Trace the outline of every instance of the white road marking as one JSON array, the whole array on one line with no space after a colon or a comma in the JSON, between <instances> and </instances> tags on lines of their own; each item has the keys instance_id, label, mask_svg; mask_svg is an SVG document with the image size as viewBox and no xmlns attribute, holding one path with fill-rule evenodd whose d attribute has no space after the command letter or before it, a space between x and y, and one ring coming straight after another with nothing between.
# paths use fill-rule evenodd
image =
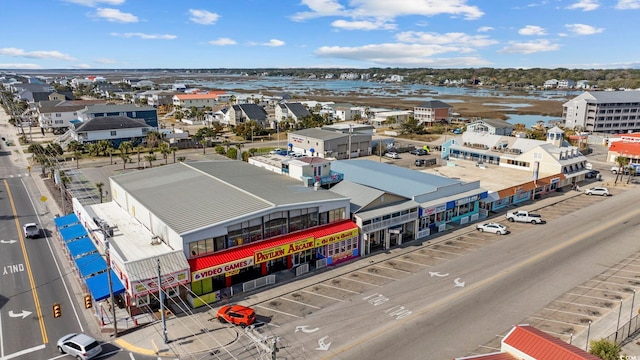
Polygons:
<instances>
[{"instance_id":1,"label":"white road marking","mask_svg":"<svg viewBox=\"0 0 640 360\"><path fill-rule=\"evenodd\" d=\"M338 287L324 283L320 283L317 285L320 285L331 288L343 291L348 292L355 294L362 294L359 292L355 291Z\"/></svg>"},{"instance_id":2,"label":"white road marking","mask_svg":"<svg viewBox=\"0 0 640 360\"><path fill-rule=\"evenodd\" d=\"M257 305L254 307L259 307L269 311L271 311L285 315L301 319L303 317L292 314L277 310L266 307L262 305Z\"/></svg>"},{"instance_id":3,"label":"white road marking","mask_svg":"<svg viewBox=\"0 0 640 360\"><path fill-rule=\"evenodd\" d=\"M280 299L282 299L291 302L299 304L305 306L311 307L317 309L323 309L320 307L308 304L298 301L290 299L284 297L280 297Z\"/></svg>"},{"instance_id":4,"label":"white road marking","mask_svg":"<svg viewBox=\"0 0 640 360\"><path fill-rule=\"evenodd\" d=\"M19 351L12 354L6 355L1 358L3 360L7 360L11 359L43 349L46 348L44 344L37 346Z\"/></svg>"},{"instance_id":5,"label":"white road marking","mask_svg":"<svg viewBox=\"0 0 640 360\"><path fill-rule=\"evenodd\" d=\"M333 300L335 301L344 302L344 300L336 298L322 294L312 292L305 289L300 290L302 291L316 296L318 296Z\"/></svg>"}]
</instances>

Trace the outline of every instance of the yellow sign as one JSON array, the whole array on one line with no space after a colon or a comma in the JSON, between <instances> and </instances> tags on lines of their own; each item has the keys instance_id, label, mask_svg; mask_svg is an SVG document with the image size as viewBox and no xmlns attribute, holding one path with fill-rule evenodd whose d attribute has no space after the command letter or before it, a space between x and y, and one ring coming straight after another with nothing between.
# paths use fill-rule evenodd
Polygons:
<instances>
[{"instance_id":1,"label":"yellow sign","mask_svg":"<svg viewBox=\"0 0 640 360\"><path fill-rule=\"evenodd\" d=\"M226 278L227 277L230 277L234 275L236 275L240 273L240 269L229 272L225 273Z\"/></svg>"},{"instance_id":2,"label":"yellow sign","mask_svg":"<svg viewBox=\"0 0 640 360\"><path fill-rule=\"evenodd\" d=\"M315 246L315 242L313 236L305 239L299 240L295 242L263 250L254 254L254 263L257 264L280 258L287 256L291 254L314 248Z\"/></svg>"},{"instance_id":3,"label":"yellow sign","mask_svg":"<svg viewBox=\"0 0 640 360\"><path fill-rule=\"evenodd\" d=\"M45 202L49 199L45 196L41 196L40 199L41 202Z\"/></svg>"},{"instance_id":4,"label":"yellow sign","mask_svg":"<svg viewBox=\"0 0 640 360\"><path fill-rule=\"evenodd\" d=\"M344 231L339 233L333 234L326 236L317 238L315 241L315 247L325 246L326 245L337 242L347 239L355 237L358 235L358 227L353 229Z\"/></svg>"}]
</instances>

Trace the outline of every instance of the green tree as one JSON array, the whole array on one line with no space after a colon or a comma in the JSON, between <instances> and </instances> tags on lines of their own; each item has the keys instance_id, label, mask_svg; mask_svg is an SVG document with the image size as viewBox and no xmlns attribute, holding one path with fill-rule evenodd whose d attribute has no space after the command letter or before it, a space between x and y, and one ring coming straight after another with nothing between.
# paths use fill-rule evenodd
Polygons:
<instances>
[{"instance_id":1,"label":"green tree","mask_svg":"<svg viewBox=\"0 0 640 360\"><path fill-rule=\"evenodd\" d=\"M72 152L80 151L81 153L84 149L84 148L83 144L76 140L72 140L67 146L66 150Z\"/></svg>"},{"instance_id":2,"label":"green tree","mask_svg":"<svg viewBox=\"0 0 640 360\"><path fill-rule=\"evenodd\" d=\"M594 340L590 341L589 353L598 357L604 360L617 360L621 358L622 353L622 349L621 345L615 343L607 339L601 339L599 340Z\"/></svg>"},{"instance_id":3,"label":"green tree","mask_svg":"<svg viewBox=\"0 0 640 360\"><path fill-rule=\"evenodd\" d=\"M124 141L120 143L118 149L121 153L128 154L133 148L133 143L130 141Z\"/></svg>"},{"instance_id":4,"label":"green tree","mask_svg":"<svg viewBox=\"0 0 640 360\"><path fill-rule=\"evenodd\" d=\"M130 162L130 157L127 153L123 152L120 152L119 155L123 162L123 170L126 169L126 165L129 160Z\"/></svg>"},{"instance_id":5,"label":"green tree","mask_svg":"<svg viewBox=\"0 0 640 360\"><path fill-rule=\"evenodd\" d=\"M160 152L164 159L166 165L168 162L168 156L171 152L170 146L165 142L161 142L158 147Z\"/></svg>"},{"instance_id":6,"label":"green tree","mask_svg":"<svg viewBox=\"0 0 640 360\"><path fill-rule=\"evenodd\" d=\"M235 159L234 160L238 158L238 149L234 148L231 148L226 151L226 156L231 159Z\"/></svg>"},{"instance_id":7,"label":"green tree","mask_svg":"<svg viewBox=\"0 0 640 360\"><path fill-rule=\"evenodd\" d=\"M616 173L616 177L614 183L615 184L619 183L618 182L619 177L621 182L623 177L626 166L629 164L629 158L620 156L619 156L615 158L615 161L618 165L618 170Z\"/></svg>"},{"instance_id":8,"label":"green tree","mask_svg":"<svg viewBox=\"0 0 640 360\"><path fill-rule=\"evenodd\" d=\"M162 139L162 136L156 131L151 131L149 132L148 132L145 138L147 147L151 149L153 149L158 146L158 145Z\"/></svg>"},{"instance_id":9,"label":"green tree","mask_svg":"<svg viewBox=\"0 0 640 360\"><path fill-rule=\"evenodd\" d=\"M103 201L103 193L104 183L100 182L99 182L95 184L97 189L98 189L99 194L100 198L100 203L104 202Z\"/></svg>"},{"instance_id":10,"label":"green tree","mask_svg":"<svg viewBox=\"0 0 640 360\"><path fill-rule=\"evenodd\" d=\"M145 161L148 161L149 163L149 167L151 168L153 167L152 162L156 160L156 156L152 154L149 154L144 156Z\"/></svg>"}]
</instances>

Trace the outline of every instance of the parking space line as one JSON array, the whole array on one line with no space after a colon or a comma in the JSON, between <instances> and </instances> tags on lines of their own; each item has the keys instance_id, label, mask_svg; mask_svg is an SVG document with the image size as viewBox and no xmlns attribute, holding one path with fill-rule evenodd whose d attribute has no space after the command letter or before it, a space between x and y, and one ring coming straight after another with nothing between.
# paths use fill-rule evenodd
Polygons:
<instances>
[{"instance_id":1,"label":"parking space line","mask_svg":"<svg viewBox=\"0 0 640 360\"><path fill-rule=\"evenodd\" d=\"M545 307L545 308L542 309L545 310L551 311L555 313L563 313L573 315L581 316L585 316L585 314L570 312L571 311L566 311L557 309L553 309Z\"/></svg>"},{"instance_id":2,"label":"parking space line","mask_svg":"<svg viewBox=\"0 0 640 360\"><path fill-rule=\"evenodd\" d=\"M411 264L412 265L417 265L427 267L431 267L431 266L424 264L418 263L414 261L406 260L399 258L395 258L392 260L397 261L399 261Z\"/></svg>"},{"instance_id":3,"label":"parking space line","mask_svg":"<svg viewBox=\"0 0 640 360\"><path fill-rule=\"evenodd\" d=\"M618 300L605 297L601 297L584 294L582 294L575 293L569 292L565 293L568 295L572 295L577 297L576 300L578 300L581 298L591 299L600 300L607 300L611 301Z\"/></svg>"},{"instance_id":4,"label":"parking space line","mask_svg":"<svg viewBox=\"0 0 640 360\"><path fill-rule=\"evenodd\" d=\"M423 254L417 253L411 253L413 254L426 257L435 259L440 260L447 261L450 259L446 258L439 257L432 255Z\"/></svg>"},{"instance_id":5,"label":"parking space line","mask_svg":"<svg viewBox=\"0 0 640 360\"><path fill-rule=\"evenodd\" d=\"M492 347L484 345L480 345L479 348L483 348L488 349L495 351L496 351L496 352L501 350L500 348Z\"/></svg>"},{"instance_id":6,"label":"parking space line","mask_svg":"<svg viewBox=\"0 0 640 360\"><path fill-rule=\"evenodd\" d=\"M318 285L322 285L323 286L328 287L339 290L352 293L355 294L362 294L359 292L355 291L338 287L331 285L323 283L319 283Z\"/></svg>"},{"instance_id":7,"label":"parking space line","mask_svg":"<svg viewBox=\"0 0 640 360\"><path fill-rule=\"evenodd\" d=\"M580 285L578 287L584 288L586 289L599 291L615 293L616 294L626 295L630 295L630 293L629 292L613 290L609 289L601 289L596 286L597 287L588 287ZM603 284L601 285L605 285L607 284Z\"/></svg>"},{"instance_id":8,"label":"parking space line","mask_svg":"<svg viewBox=\"0 0 640 360\"><path fill-rule=\"evenodd\" d=\"M266 310L271 311L285 315L297 318L302 319L303 317L288 313L270 308L264 306L260 304L258 304L253 307L257 307L262 308Z\"/></svg>"},{"instance_id":9,"label":"parking space line","mask_svg":"<svg viewBox=\"0 0 640 360\"><path fill-rule=\"evenodd\" d=\"M345 277L341 278L343 279L359 283L367 285L376 287L380 287L382 285L378 285L362 281L350 278Z\"/></svg>"},{"instance_id":10,"label":"parking space line","mask_svg":"<svg viewBox=\"0 0 640 360\"><path fill-rule=\"evenodd\" d=\"M290 299L283 297L278 297L281 299L286 300L290 302L296 303L301 305L311 307L317 309L323 309L320 307L308 304L298 301L291 299Z\"/></svg>"},{"instance_id":11,"label":"parking space line","mask_svg":"<svg viewBox=\"0 0 640 360\"><path fill-rule=\"evenodd\" d=\"M333 300L335 301L344 302L344 300L336 298L322 294L312 292L305 289L300 290L302 291L316 296L318 296Z\"/></svg>"},{"instance_id":12,"label":"parking space line","mask_svg":"<svg viewBox=\"0 0 640 360\"><path fill-rule=\"evenodd\" d=\"M630 277L614 275L612 275L607 278L609 279L619 279L627 281L630 280L635 282L638 279L635 277ZM627 284L620 284L616 283L616 285L629 285Z\"/></svg>"},{"instance_id":13,"label":"parking space line","mask_svg":"<svg viewBox=\"0 0 640 360\"><path fill-rule=\"evenodd\" d=\"M562 324L568 324L586 327L586 326L579 322L577 323L572 323L574 322L556 320L547 318L543 318L532 316L529 318L545 321Z\"/></svg>"},{"instance_id":14,"label":"parking space line","mask_svg":"<svg viewBox=\"0 0 640 360\"><path fill-rule=\"evenodd\" d=\"M464 255L463 254L447 251L439 249L431 248L429 248L429 250L438 252L442 252L442 253L458 256Z\"/></svg>"},{"instance_id":15,"label":"parking space line","mask_svg":"<svg viewBox=\"0 0 640 360\"><path fill-rule=\"evenodd\" d=\"M361 273L369 275L371 275L387 279L392 280L396 280L394 281L401 280L402 279L399 279L382 275L377 274L360 270L355 271Z\"/></svg>"},{"instance_id":16,"label":"parking space line","mask_svg":"<svg viewBox=\"0 0 640 360\"><path fill-rule=\"evenodd\" d=\"M579 303L574 302L576 301L569 302L556 299L554 302L558 302L566 304L574 304L576 305L588 307L600 309L613 309L610 307L603 307L585 304Z\"/></svg>"},{"instance_id":17,"label":"parking space line","mask_svg":"<svg viewBox=\"0 0 640 360\"><path fill-rule=\"evenodd\" d=\"M413 274L413 272L408 271L400 269L392 268L394 267L383 266L382 263L379 263L373 266L377 267L381 267L380 268L392 270L402 272L408 274ZM394 261L397 259L394 259L390 261ZM386 260L385 262L387 262Z\"/></svg>"},{"instance_id":18,"label":"parking space line","mask_svg":"<svg viewBox=\"0 0 640 360\"><path fill-rule=\"evenodd\" d=\"M563 333L559 333L552 331L548 330L544 330L544 332L555 336L556 337L561 339L562 336L572 336L569 334L570 335Z\"/></svg>"}]
</instances>

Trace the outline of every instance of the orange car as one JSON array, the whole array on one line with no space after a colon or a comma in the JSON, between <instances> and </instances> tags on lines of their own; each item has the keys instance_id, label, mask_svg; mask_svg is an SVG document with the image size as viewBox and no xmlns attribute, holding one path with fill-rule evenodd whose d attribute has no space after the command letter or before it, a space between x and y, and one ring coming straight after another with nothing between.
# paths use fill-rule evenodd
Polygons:
<instances>
[{"instance_id":1,"label":"orange car","mask_svg":"<svg viewBox=\"0 0 640 360\"><path fill-rule=\"evenodd\" d=\"M222 323L226 322L232 324L239 325L243 328L252 324L256 321L256 315L254 310L248 307L243 306L239 305L227 305L220 308L217 313L216 318Z\"/></svg>"}]
</instances>

